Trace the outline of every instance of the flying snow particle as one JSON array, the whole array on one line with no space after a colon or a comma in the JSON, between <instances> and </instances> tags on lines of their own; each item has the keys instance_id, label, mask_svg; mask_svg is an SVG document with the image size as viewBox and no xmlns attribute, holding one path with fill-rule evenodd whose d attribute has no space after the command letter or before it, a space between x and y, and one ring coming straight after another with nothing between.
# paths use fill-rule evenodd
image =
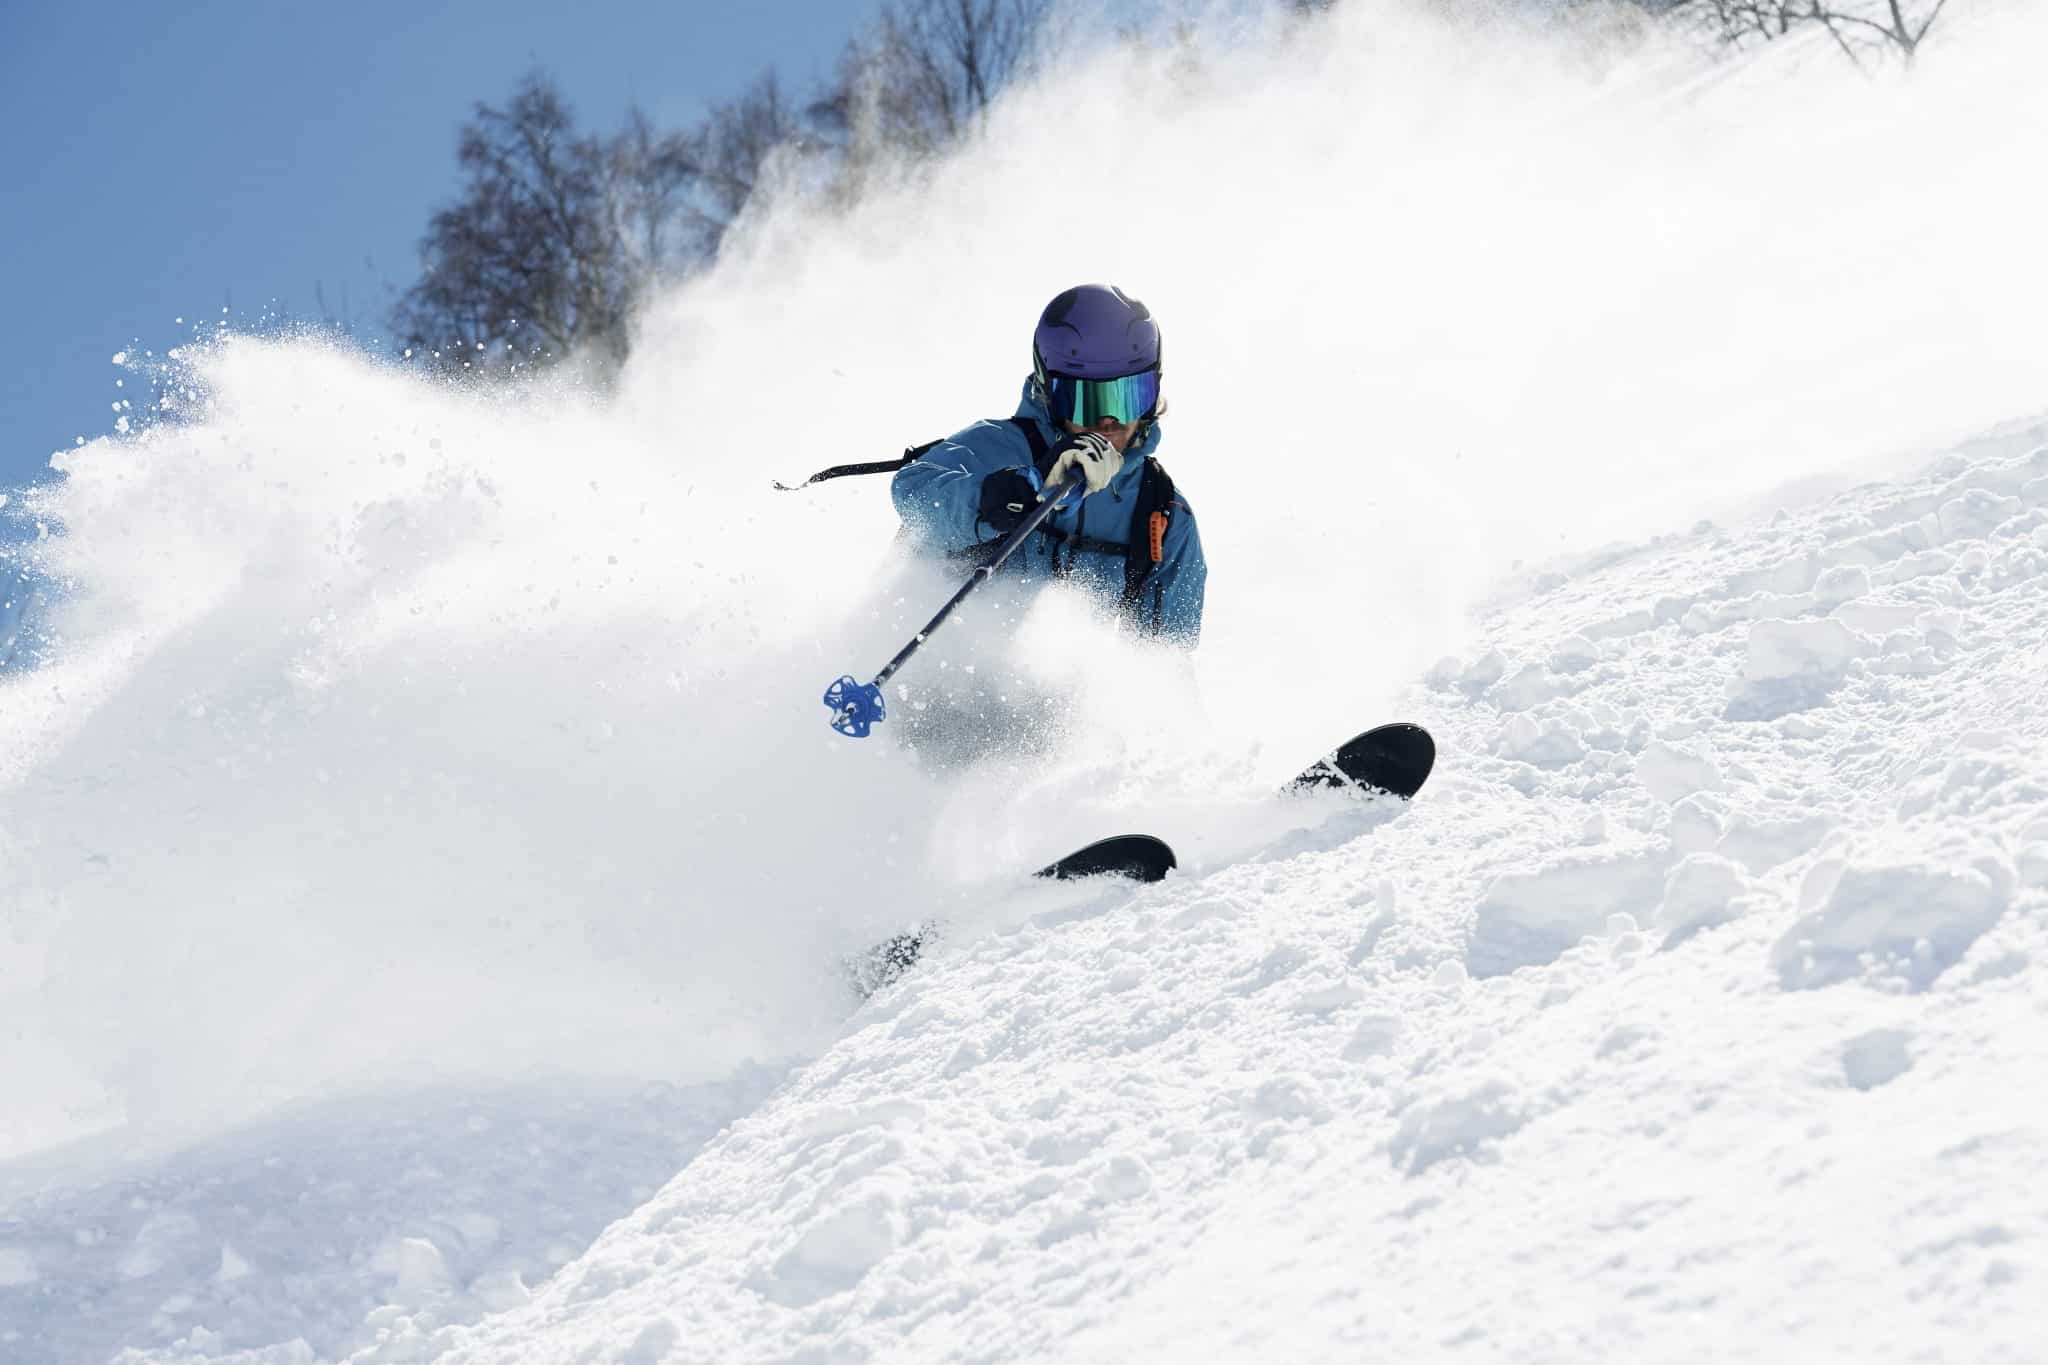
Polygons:
<instances>
[{"instance_id":1,"label":"flying snow particle","mask_svg":"<svg viewBox=\"0 0 2048 1365\"><path fill-rule=\"evenodd\" d=\"M10 1247L0 1249L0 1287L15 1288L36 1283L40 1277L32 1259L27 1251Z\"/></svg>"},{"instance_id":2,"label":"flying snow particle","mask_svg":"<svg viewBox=\"0 0 2048 1365\"><path fill-rule=\"evenodd\" d=\"M111 358L111 363L116 366L125 365L128 359L128 353L125 351L117 351Z\"/></svg>"},{"instance_id":3,"label":"flying snow particle","mask_svg":"<svg viewBox=\"0 0 2048 1365\"><path fill-rule=\"evenodd\" d=\"M220 1262L214 1277L217 1282L230 1282L248 1277L253 1271L253 1266L230 1246L224 1244L221 1249Z\"/></svg>"}]
</instances>

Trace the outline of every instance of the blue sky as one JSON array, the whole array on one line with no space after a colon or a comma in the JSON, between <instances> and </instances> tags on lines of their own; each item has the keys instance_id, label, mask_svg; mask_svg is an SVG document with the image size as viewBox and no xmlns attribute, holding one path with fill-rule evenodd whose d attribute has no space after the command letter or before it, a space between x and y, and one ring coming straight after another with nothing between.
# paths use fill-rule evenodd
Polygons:
<instances>
[{"instance_id":1,"label":"blue sky","mask_svg":"<svg viewBox=\"0 0 2048 1365\"><path fill-rule=\"evenodd\" d=\"M417 241L434 206L456 194L455 132L477 100L502 101L525 70L538 66L556 77L586 127L610 128L635 99L663 126L683 127L772 64L795 89L828 72L842 45L879 10L879 0L674 0L670 3L542 0L364 0L348 5L249 0L170 0L81 5L72 0L3 0L0 12L0 488L37 476L52 450L110 431L119 390L112 354L136 346L163 351L223 316L245 323L274 309L297 317L325 314L380 329L392 293L415 278Z\"/></svg>"}]
</instances>

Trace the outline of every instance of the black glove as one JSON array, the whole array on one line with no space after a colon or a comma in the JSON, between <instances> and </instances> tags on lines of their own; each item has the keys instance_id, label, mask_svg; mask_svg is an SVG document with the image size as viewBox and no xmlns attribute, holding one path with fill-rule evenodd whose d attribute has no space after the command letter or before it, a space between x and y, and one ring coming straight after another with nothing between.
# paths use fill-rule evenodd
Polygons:
<instances>
[{"instance_id":1,"label":"black glove","mask_svg":"<svg viewBox=\"0 0 2048 1365\"><path fill-rule=\"evenodd\" d=\"M1018 468L996 470L983 478L980 490L977 516L979 523L987 523L999 535L1008 535L1037 503L1038 491L1027 476Z\"/></svg>"}]
</instances>

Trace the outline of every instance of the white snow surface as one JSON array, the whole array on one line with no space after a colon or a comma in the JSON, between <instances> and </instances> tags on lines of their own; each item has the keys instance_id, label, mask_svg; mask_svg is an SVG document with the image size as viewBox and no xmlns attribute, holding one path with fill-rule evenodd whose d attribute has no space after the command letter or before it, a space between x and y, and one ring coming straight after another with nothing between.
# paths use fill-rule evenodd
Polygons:
<instances>
[{"instance_id":1,"label":"white snow surface","mask_svg":"<svg viewBox=\"0 0 2048 1365\"><path fill-rule=\"evenodd\" d=\"M835 220L793 206L753 222L719 270L659 302L617 395L542 386L508 400L437 388L313 342L232 341L181 357L185 419L63 455L64 481L26 494L55 656L0 689L0 1362L198 1365L1280 1359L2040 1361L2048 1245L2048 683L2048 274L2039 267L2042 10L1985 4L1924 53L1911 80L1858 77L1810 43L1730 64L1599 35L1346 6L1310 29L1213 18L1172 51L1094 57L1006 100L970 153ZM1212 567L1208 630L1193 662L1132 647L1081 601L990 590L907 669L881 736L859 745L825 730L822 686L879 664L945 595L945 574L896 563L874 485L774 494L765 481L893 450L1014 402L1019 322L1065 283L1118 279L1159 310L1172 340L1168 462L1199 513ZM1397 717L1430 727L1441 762L1414 804L1274 796L1274 784L1353 730ZM1035 223L1012 191L1082 124L1122 140L1136 211ZM1126 828L1168 837L1182 865L1162 884L1031 884L1020 871ZM924 963L864 1004L846 989L841 958L916 923L940 925ZM901 737L983 712L1010 718L993 749ZM1274 337L1286 338L1289 411L1272 412Z\"/></svg>"},{"instance_id":2,"label":"white snow surface","mask_svg":"<svg viewBox=\"0 0 2048 1365\"><path fill-rule=\"evenodd\" d=\"M1308 829L1145 890L1104 889L1016 930L954 944L854 1015L842 1036L518 1309L463 1330L410 1321L361 1360L519 1361L1319 1359L1323 1358L2038 1360L2048 1247L2042 1029L2048 1009L2048 498L1960 541L1917 533L1930 509L2048 473L2048 426L2021 455L2005 441L1755 526L1702 530L1612 555L1486 617L1484 645L1535 667L1572 635L1599 641L1596 664L1548 679L1553 694L1526 710L1448 664L1400 702L1444 743L1442 771L1408 811L1326 808ZM1821 634L1847 610L1913 615L1824 694L1789 684L1751 721L1755 635ZM1843 561L1866 566L1865 590L1807 616L1689 629L1691 610L1743 601L1765 579L1819 577ZM1500 752L1524 718L1575 741L1576 759L1532 761ZM1937 546L1969 570L1901 575L1909 556ZM1638 779L1688 755L1690 782ZM1896 531L1899 554L1870 562L1862 546Z\"/></svg>"}]
</instances>

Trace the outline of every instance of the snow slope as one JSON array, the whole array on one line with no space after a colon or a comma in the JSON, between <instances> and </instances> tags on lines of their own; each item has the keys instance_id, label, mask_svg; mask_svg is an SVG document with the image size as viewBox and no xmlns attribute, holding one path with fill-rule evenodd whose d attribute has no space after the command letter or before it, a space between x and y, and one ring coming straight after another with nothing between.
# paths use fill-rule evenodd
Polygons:
<instances>
[{"instance_id":1,"label":"snow slope","mask_svg":"<svg viewBox=\"0 0 2048 1365\"><path fill-rule=\"evenodd\" d=\"M2040 1095L2048 964L2048 425L1983 443L1902 482L1875 484L1756 525L1703 528L1576 566L1485 618L1481 659L1444 662L1401 706L1442 736L1447 759L1425 797L1396 819L1329 805L1311 828L1230 865L1133 892L1106 888L1016 931L958 945L862 1009L843 1036L519 1309L466 1330L400 1324L364 1361L1096 1360L1345 1358L2035 1360L2042 1348L2039 1296L2048 1268L2048 1108Z\"/></svg>"},{"instance_id":2,"label":"snow slope","mask_svg":"<svg viewBox=\"0 0 2048 1365\"><path fill-rule=\"evenodd\" d=\"M165 1291L153 1262L186 1262L156 1321L186 1343L122 1361L357 1362L1311 1358L1389 1353L1403 1358L2037 1360L2039 1286L2048 1269L2048 1109L2039 1096L2048 955L2048 423L1979 442L1922 470L1752 523L1661 538L1544 574L1484 615L1477 657L1442 661L1400 706L1440 735L1446 758L1425 796L1403 812L1324 799L1294 804L1296 828L1239 858L1144 887L1051 888L1014 897L1020 928L950 939L774 1090L698 1102L716 1137L657 1094L636 1106L638 1132L600 1116L580 1146L501 1144L498 1129L551 1127L542 1104L468 1104L465 1128L380 1146L371 1115L259 1131L233 1151L182 1157L135 1179L15 1204L5 1228L16 1313L37 1292L76 1307ZM268 1271L320 1287L315 1252L340 1224L355 1227L356 1297L261 1309L267 1329L359 1345L354 1354L289 1346L238 1355ZM575 1236L577 1207L634 1206L527 1301L527 1282L553 1266L536 1229L536 1185L651 1179L686 1161L658 1193L554 1188L556 1238ZM23 1359L88 1359L75 1318L51 1316ZM407 1167L394 1195L344 1183L335 1152ZM327 1160L304 1185L289 1163Z\"/></svg>"},{"instance_id":3,"label":"snow slope","mask_svg":"<svg viewBox=\"0 0 2048 1365\"><path fill-rule=\"evenodd\" d=\"M2043 857L2043 497L2040 412L2040 7L1983 5L1904 80L1864 78L1797 44L1743 63L1355 4L1310 27L1212 18L1174 46L1097 49L1007 100L969 154L829 218L796 205L752 223L718 271L658 302L619 394L449 392L313 342L232 341L177 359L181 420L78 449L18 509L55 532L23 552L55 594L45 660L0 687L0 1360L169 1362L1268 1355L1719 1355L2022 1358L2040 1256L2038 1055ZM831 736L816 698L830 677L878 665L945 595L945 576L893 562L887 502L872 485L778 495L766 480L895 450L1014 403L1023 323L1058 287L1095 276L1147 297L1174 337L1166 457L1198 511L1214 568L1204 645L1192 663L1136 652L1070 597L986 594L904 675L895 721L963 706L1048 714L979 763ZM1425 799L1403 813L1274 799L1272 784L1354 727L1399 713L1430 724L1446 758ZM1112 829L1169 836L1183 869L1155 889L1017 886L1014 874ZM1057 233L1015 206L1083 123L1125 148L1126 212L1064 212ZM839 956L927 918L947 927L927 968L856 1010Z\"/></svg>"}]
</instances>

